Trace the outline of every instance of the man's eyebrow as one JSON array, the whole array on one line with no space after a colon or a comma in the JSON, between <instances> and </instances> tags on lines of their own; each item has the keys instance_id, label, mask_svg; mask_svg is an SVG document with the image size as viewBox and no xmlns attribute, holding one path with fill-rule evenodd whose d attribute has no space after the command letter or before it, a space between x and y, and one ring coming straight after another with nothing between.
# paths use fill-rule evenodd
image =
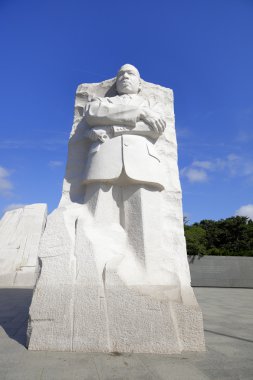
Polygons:
<instances>
[{"instance_id":1,"label":"man's eyebrow","mask_svg":"<svg viewBox=\"0 0 253 380\"><path fill-rule=\"evenodd\" d=\"M121 70L123 71L119 71L118 75L119 75L126 72L128 73L132 73L138 75L138 73L133 70Z\"/></svg>"}]
</instances>

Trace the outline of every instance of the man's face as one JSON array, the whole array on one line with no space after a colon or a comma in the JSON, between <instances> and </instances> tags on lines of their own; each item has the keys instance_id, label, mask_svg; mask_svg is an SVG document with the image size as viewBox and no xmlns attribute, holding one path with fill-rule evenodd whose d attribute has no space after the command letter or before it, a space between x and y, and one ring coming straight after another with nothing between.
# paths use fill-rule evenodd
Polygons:
<instances>
[{"instance_id":1,"label":"man's face","mask_svg":"<svg viewBox=\"0 0 253 380\"><path fill-rule=\"evenodd\" d=\"M137 71L133 70L135 69L127 68L129 69L123 69L118 72L117 77L116 84L117 92L120 94L136 94L139 92L140 86L140 78Z\"/></svg>"}]
</instances>

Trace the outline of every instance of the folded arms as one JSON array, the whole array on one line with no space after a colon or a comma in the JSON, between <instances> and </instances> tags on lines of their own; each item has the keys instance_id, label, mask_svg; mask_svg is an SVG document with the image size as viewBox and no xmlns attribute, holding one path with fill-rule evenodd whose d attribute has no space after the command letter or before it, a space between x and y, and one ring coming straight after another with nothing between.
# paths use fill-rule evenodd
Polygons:
<instances>
[{"instance_id":1,"label":"folded arms","mask_svg":"<svg viewBox=\"0 0 253 380\"><path fill-rule=\"evenodd\" d=\"M87 104L84 111L84 117L91 130L89 134L89 138L94 141L99 140L103 141L106 134L110 137L126 134L136 134L156 139L162 134L165 128L166 124L164 117L158 112L146 106L141 106L129 104L114 104L110 98L97 98Z\"/></svg>"}]
</instances>

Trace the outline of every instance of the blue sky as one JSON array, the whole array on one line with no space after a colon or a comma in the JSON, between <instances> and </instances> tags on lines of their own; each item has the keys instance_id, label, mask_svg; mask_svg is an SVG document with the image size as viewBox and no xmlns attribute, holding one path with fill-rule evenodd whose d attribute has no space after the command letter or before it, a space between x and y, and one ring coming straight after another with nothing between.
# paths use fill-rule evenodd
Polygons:
<instances>
[{"instance_id":1,"label":"blue sky","mask_svg":"<svg viewBox=\"0 0 253 380\"><path fill-rule=\"evenodd\" d=\"M115 1L55 0L0 0L0 38L1 42L0 79L0 123L1 127L0 144L0 213L16 205L46 202L51 212L59 202L67 154L67 143L73 116L74 97L77 85L83 82L96 82L113 77L120 66L126 62L134 64L139 69L144 80L174 89L176 121L179 151L179 163L183 195L184 212L192 222L204 219L217 219L229 217L237 212L253 216L253 55L253 0L130 0L126 2Z\"/></svg>"}]
</instances>

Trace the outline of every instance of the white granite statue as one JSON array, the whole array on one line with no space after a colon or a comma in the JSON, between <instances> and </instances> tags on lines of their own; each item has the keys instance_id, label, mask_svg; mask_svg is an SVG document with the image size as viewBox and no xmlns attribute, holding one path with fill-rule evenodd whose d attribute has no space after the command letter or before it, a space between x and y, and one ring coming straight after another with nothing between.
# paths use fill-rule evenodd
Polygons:
<instances>
[{"instance_id":1,"label":"white granite statue","mask_svg":"<svg viewBox=\"0 0 253 380\"><path fill-rule=\"evenodd\" d=\"M178 176L176 139L175 135L172 91L143 81L135 67L127 64L121 67L115 79L96 84L83 84L78 87L76 99L74 124L71 133L67 166L60 205L49 217L41 243L39 255L42 263L41 274L35 290L30 311L29 338L29 349L77 351L178 353L184 350L200 351L204 350L202 315L190 285L190 277L185 246L181 200L181 190Z\"/></svg>"}]
</instances>

